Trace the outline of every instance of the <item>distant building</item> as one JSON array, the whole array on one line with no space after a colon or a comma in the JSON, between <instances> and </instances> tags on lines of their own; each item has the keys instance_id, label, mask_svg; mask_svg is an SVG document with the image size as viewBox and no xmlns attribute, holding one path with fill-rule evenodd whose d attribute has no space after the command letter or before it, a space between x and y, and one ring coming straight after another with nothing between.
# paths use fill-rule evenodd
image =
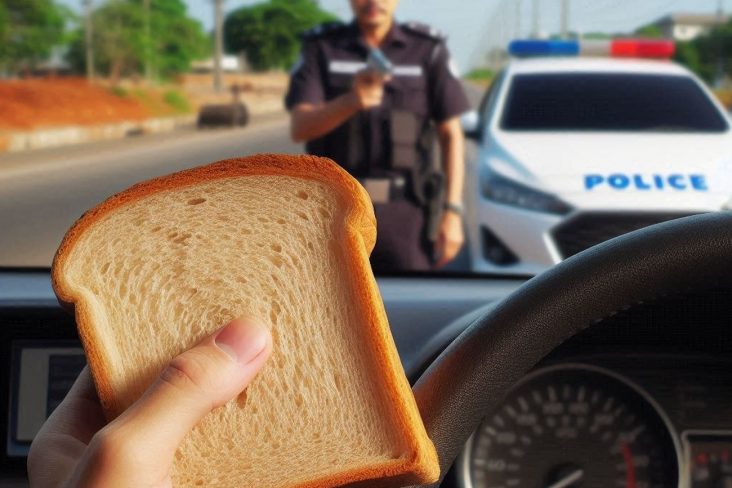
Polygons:
<instances>
[{"instance_id":1,"label":"distant building","mask_svg":"<svg viewBox=\"0 0 732 488\"><path fill-rule=\"evenodd\" d=\"M664 16L651 24L661 29L664 37L678 41L687 41L692 40L699 36L707 33L714 27L727 22L731 17L726 15L708 14L675 13Z\"/></svg>"},{"instance_id":2,"label":"distant building","mask_svg":"<svg viewBox=\"0 0 732 488\"><path fill-rule=\"evenodd\" d=\"M245 61L242 56L230 55L224 55L222 58L222 68L224 72L240 72L245 71L247 67ZM192 72L207 73L213 72L215 63L213 58L209 58L207 59L195 61L191 63L191 68Z\"/></svg>"}]
</instances>

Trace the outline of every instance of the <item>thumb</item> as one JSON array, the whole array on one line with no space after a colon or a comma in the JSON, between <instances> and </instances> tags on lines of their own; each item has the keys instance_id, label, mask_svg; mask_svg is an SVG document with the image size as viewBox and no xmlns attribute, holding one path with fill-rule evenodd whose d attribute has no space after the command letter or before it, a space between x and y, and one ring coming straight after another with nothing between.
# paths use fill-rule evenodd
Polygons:
<instances>
[{"instance_id":1,"label":"thumb","mask_svg":"<svg viewBox=\"0 0 732 488\"><path fill-rule=\"evenodd\" d=\"M261 368L271 353L272 343L268 330L250 319L236 319L192 348L175 357L141 398L112 423L132 437L124 436L128 441L140 446L145 446L146 455L151 459L168 459L172 462L173 456L186 434L210 411L224 404L245 389Z\"/></svg>"}]
</instances>

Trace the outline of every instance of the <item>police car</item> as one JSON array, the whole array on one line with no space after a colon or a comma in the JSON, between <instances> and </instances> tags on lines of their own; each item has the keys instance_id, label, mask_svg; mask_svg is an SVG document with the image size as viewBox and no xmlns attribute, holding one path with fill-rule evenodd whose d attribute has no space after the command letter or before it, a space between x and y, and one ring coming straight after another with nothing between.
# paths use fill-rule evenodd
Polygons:
<instances>
[{"instance_id":1,"label":"police car","mask_svg":"<svg viewBox=\"0 0 732 488\"><path fill-rule=\"evenodd\" d=\"M601 242L642 227L683 216L728 208L732 194L732 138L728 115L703 82L681 66L670 61L675 46L670 41L623 41L583 44L571 41L514 41L509 48L513 58L492 84L480 107L478 125L472 136L480 142L477 164L468 169L467 207L473 271L535 274L560 261Z\"/></svg>"}]
</instances>

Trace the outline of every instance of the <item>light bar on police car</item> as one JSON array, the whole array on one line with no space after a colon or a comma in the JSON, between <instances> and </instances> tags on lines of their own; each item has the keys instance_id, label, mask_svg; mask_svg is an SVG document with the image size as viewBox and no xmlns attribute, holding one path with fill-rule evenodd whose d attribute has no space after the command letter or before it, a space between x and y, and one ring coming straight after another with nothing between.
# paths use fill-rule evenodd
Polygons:
<instances>
[{"instance_id":1,"label":"light bar on police car","mask_svg":"<svg viewBox=\"0 0 732 488\"><path fill-rule=\"evenodd\" d=\"M671 58L675 52L675 45L673 41L665 40L630 39L615 39L611 40L591 40L587 41L567 40L515 40L510 43L508 49L510 55L517 57L564 56L592 56L615 57L655 58L666 59Z\"/></svg>"},{"instance_id":2,"label":"light bar on police car","mask_svg":"<svg viewBox=\"0 0 732 488\"><path fill-rule=\"evenodd\" d=\"M540 40L514 40L509 45L509 54L518 57L549 56L574 56L579 54L580 47L577 41L554 40L550 41Z\"/></svg>"}]
</instances>

